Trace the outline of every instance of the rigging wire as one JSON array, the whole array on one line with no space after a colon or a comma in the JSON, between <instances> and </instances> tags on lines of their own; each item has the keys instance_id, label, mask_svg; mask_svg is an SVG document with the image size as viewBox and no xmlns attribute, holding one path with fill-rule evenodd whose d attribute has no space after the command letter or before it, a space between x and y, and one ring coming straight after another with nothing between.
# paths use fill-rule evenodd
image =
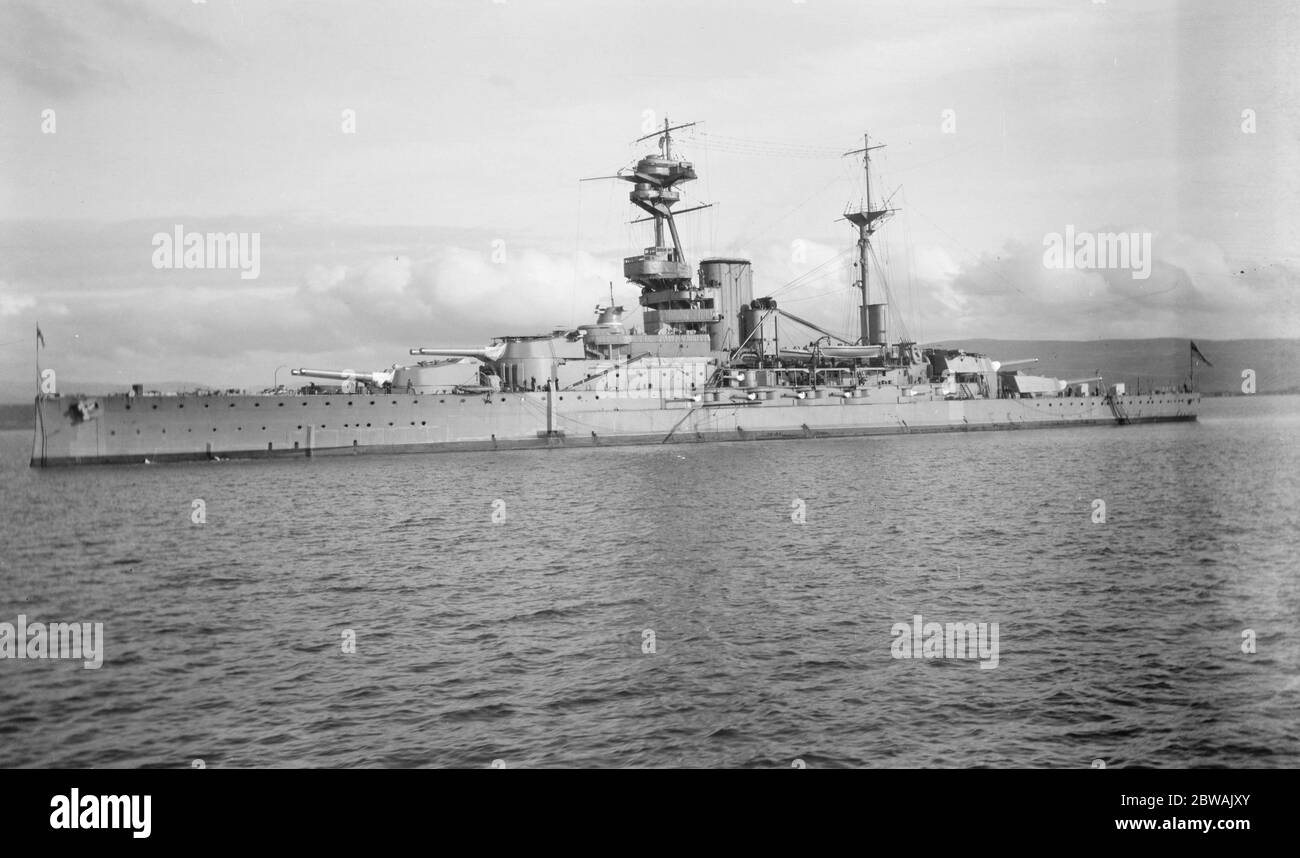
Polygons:
<instances>
[{"instance_id":1,"label":"rigging wire","mask_svg":"<svg viewBox=\"0 0 1300 858\"><path fill-rule=\"evenodd\" d=\"M832 264L841 262L844 258L853 252L854 248L846 248L839 253L817 266L802 274L771 292L769 297L774 297L827 276L838 273L838 268L825 272L817 277L812 277L812 275Z\"/></svg>"},{"instance_id":2,"label":"rigging wire","mask_svg":"<svg viewBox=\"0 0 1300 858\"><path fill-rule=\"evenodd\" d=\"M908 295L910 312L917 327L917 342L923 342L923 322L916 309L915 280L914 273L916 266L915 250L912 239L910 219L903 218L903 235L906 260L908 268ZM907 198L905 189L900 188L903 194L904 211L908 210L910 204Z\"/></svg>"},{"instance_id":3,"label":"rigging wire","mask_svg":"<svg viewBox=\"0 0 1300 858\"><path fill-rule=\"evenodd\" d=\"M767 140L721 135L701 130L689 129L680 137L687 140L705 143L716 149L744 155L789 157L796 158L822 159L839 158L842 153L829 147L808 145L784 141Z\"/></svg>"},{"instance_id":4,"label":"rigging wire","mask_svg":"<svg viewBox=\"0 0 1300 858\"><path fill-rule=\"evenodd\" d=\"M778 216L757 230L750 230L748 225L754 221L752 217L734 240L725 249L725 253L729 254L735 252L743 238L753 240L767 236L772 229L793 215L822 193L828 188L839 181L838 176L832 176L830 180L816 190L800 203L786 210Z\"/></svg>"},{"instance_id":5,"label":"rigging wire","mask_svg":"<svg viewBox=\"0 0 1300 858\"><path fill-rule=\"evenodd\" d=\"M955 244L959 248L967 254L973 259L977 261L981 260L981 255L971 250L964 245L922 212L917 209L913 206L911 210L926 220L929 224ZM996 268L991 268L993 274L1018 293L1024 295L1023 291L1001 274Z\"/></svg>"},{"instance_id":6,"label":"rigging wire","mask_svg":"<svg viewBox=\"0 0 1300 858\"><path fill-rule=\"evenodd\" d=\"M828 292L824 292L814 295L790 299L786 299L782 304L782 306L833 296L856 291L856 287L850 286Z\"/></svg>"},{"instance_id":7,"label":"rigging wire","mask_svg":"<svg viewBox=\"0 0 1300 858\"><path fill-rule=\"evenodd\" d=\"M872 257L876 260L877 269L885 294L887 304L891 309L890 317L892 322L896 322L899 331L902 335L900 341L912 341L909 334L901 309L894 310L895 305L891 287L885 272L885 267L881 264L875 248L869 245Z\"/></svg>"},{"instance_id":8,"label":"rigging wire","mask_svg":"<svg viewBox=\"0 0 1300 858\"><path fill-rule=\"evenodd\" d=\"M815 284L820 284L824 281L830 279L838 280L843 273L839 267L826 271L819 275L805 280L797 284L798 289ZM782 299L783 301L802 300L807 300L804 298L791 298L787 297ZM767 297L776 297L775 293L773 295ZM845 288L856 288L852 286Z\"/></svg>"}]
</instances>

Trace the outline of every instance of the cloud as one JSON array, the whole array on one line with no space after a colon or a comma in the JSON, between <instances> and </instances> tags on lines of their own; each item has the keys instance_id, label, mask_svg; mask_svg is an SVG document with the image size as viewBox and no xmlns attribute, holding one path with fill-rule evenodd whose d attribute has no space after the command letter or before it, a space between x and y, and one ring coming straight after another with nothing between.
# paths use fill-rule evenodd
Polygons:
<instances>
[{"instance_id":1,"label":"cloud","mask_svg":"<svg viewBox=\"0 0 1300 858\"><path fill-rule=\"evenodd\" d=\"M64 99L100 85L104 77L104 71L86 58L94 49L72 26L55 13L32 4L17 2L0 5L0 76L42 95Z\"/></svg>"},{"instance_id":2,"label":"cloud","mask_svg":"<svg viewBox=\"0 0 1300 858\"><path fill-rule=\"evenodd\" d=\"M30 295L10 294L8 284L0 281L0 317L6 317L15 316L36 305L36 298Z\"/></svg>"},{"instance_id":3,"label":"cloud","mask_svg":"<svg viewBox=\"0 0 1300 858\"><path fill-rule=\"evenodd\" d=\"M277 365L378 368L409 360L408 349L425 346L474 347L500 335L543 333L588 322L595 303L609 303L609 281L621 281L620 261L510 246L494 258L492 242L434 244L417 252L374 251L371 232L360 229L352 245L330 247L321 237L329 228L315 230L296 225L264 234L262 279L242 281L235 272L222 270L155 271L147 264L148 233L135 224L69 230L52 223L0 231L29 240L0 262L0 317L15 330L41 322L48 346L44 356L66 381L184 380L222 386L267 387L270 373ZM33 248L63 247L84 256L83 263L42 272ZM619 285L619 301L635 311L634 289ZM15 344L3 352L8 363L22 362L26 355Z\"/></svg>"},{"instance_id":4,"label":"cloud","mask_svg":"<svg viewBox=\"0 0 1300 858\"><path fill-rule=\"evenodd\" d=\"M246 282L230 271L155 271L141 267L149 246L138 224L98 227L56 237L60 224L24 227L30 246L80 248L87 260L45 273L21 252L0 259L0 316L9 330L29 329L39 320L48 344L42 358L68 382L182 380L223 386L264 387L277 365L376 369L407 361L410 347L476 346L498 336L543 333L588 322L593 305L608 302L611 280L618 300L636 315L636 289L622 280L619 257L563 253L530 246L494 245L487 235L465 241L430 241L426 230L378 230L399 237L402 247L376 247L375 232L360 229L348 245L332 229L291 224L264 235L264 277ZM1020 240L961 264L938 246L917 246L910 285L897 259L890 270L897 305L910 329L927 341L970 337L1072 339L1178 336L1211 339L1294 336L1300 328L1300 308L1292 289L1299 272L1293 264L1250 265L1235 262L1209 240L1181 233L1153 234L1151 278L1135 281L1128 271L1055 270L1044 267L1041 241ZM755 295L775 294L782 308L846 335L857 327L853 249L808 240L802 244L772 243L755 249ZM28 358L26 340L7 335L6 361L15 366ZM783 324L783 339L805 334Z\"/></svg>"},{"instance_id":5,"label":"cloud","mask_svg":"<svg viewBox=\"0 0 1300 858\"><path fill-rule=\"evenodd\" d=\"M501 335L539 333L584 322L587 308L608 296L608 282L619 278L613 261L599 260L586 253L560 256L531 248L474 249L445 245L417 258L405 255L383 256L350 267L313 265L307 272L297 296L340 335L367 334L386 337L405 336L410 347L424 344L469 345Z\"/></svg>"},{"instance_id":6,"label":"cloud","mask_svg":"<svg viewBox=\"0 0 1300 858\"><path fill-rule=\"evenodd\" d=\"M997 254L985 254L950 274L923 278L926 299L921 309L926 328L937 338L977 337L1086 339L1200 336L1206 338L1292 337L1300 330L1300 305L1293 293L1300 267L1288 262L1258 266L1232 262L1213 241L1181 233L1153 233L1151 248L1153 259L1149 279L1134 279L1130 270L1110 268L1101 270L1055 269L1044 265L1042 245L1025 241L1010 241Z\"/></svg>"},{"instance_id":7,"label":"cloud","mask_svg":"<svg viewBox=\"0 0 1300 858\"><path fill-rule=\"evenodd\" d=\"M48 98L65 99L126 81L131 67L139 67L145 57L164 52L193 61L194 55L208 55L218 51L218 44L206 35L173 20L159 7L129 0L99 0L93 4L41 5L25 2L0 3L0 79L7 78L21 88Z\"/></svg>"}]
</instances>

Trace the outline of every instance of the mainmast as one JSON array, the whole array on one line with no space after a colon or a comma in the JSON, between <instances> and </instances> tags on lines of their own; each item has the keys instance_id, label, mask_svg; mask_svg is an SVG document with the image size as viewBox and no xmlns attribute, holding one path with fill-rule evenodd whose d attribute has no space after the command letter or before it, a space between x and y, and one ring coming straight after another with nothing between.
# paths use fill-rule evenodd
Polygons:
<instances>
[{"instance_id":1,"label":"mainmast","mask_svg":"<svg viewBox=\"0 0 1300 858\"><path fill-rule=\"evenodd\" d=\"M870 323L870 311L874 307L877 313L883 313L884 304L872 305L869 299L868 256L871 236L874 232L876 222L889 216L895 210L886 208L873 210L870 189L870 150L883 148L884 144L870 145L868 134L864 133L864 147L844 153L845 157L862 153L866 183L866 198L857 211L846 212L843 218L858 227L859 270L860 276L859 286L861 293L860 320L861 344L887 344L875 343L871 339L884 339L883 335L873 338Z\"/></svg>"}]
</instances>

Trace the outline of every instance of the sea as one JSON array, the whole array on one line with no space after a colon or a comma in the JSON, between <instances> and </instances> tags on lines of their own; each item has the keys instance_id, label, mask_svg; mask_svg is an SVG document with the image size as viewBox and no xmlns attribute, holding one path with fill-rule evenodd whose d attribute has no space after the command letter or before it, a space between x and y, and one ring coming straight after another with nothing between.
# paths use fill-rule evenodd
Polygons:
<instances>
[{"instance_id":1,"label":"sea","mask_svg":"<svg viewBox=\"0 0 1300 858\"><path fill-rule=\"evenodd\" d=\"M1204 399L1199 422L868 438L32 469L30 431L0 432L0 621L14 628L0 668L0 766L113 768L464 767L935 768L1300 767L1300 396ZM16 657L19 616L26 623L84 623L99 659Z\"/></svg>"}]
</instances>

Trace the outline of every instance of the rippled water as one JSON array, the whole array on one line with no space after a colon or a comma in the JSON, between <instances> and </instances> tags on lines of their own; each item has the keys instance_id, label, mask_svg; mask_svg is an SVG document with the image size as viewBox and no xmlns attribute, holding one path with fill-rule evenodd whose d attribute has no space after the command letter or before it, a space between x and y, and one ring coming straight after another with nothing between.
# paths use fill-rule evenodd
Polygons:
<instances>
[{"instance_id":1,"label":"rippled water","mask_svg":"<svg viewBox=\"0 0 1300 858\"><path fill-rule=\"evenodd\" d=\"M68 661L0 659L0 766L29 766L293 766L755 766L1086 767L1097 758L1112 766L1300 766L1300 589L1297 572L1300 397L1208 399L1200 423L812 441L29 470L30 432L0 432L3 526L0 547L0 620L103 622L106 650L99 671ZM917 614L927 621L999 623L999 665L982 670L976 660L892 658L891 626ZM1106 523L1092 523L1094 498L1106 501ZM206 504L206 524L191 523L194 499ZM1242 653L1244 629L1255 631L1257 653ZM343 653L344 630L355 632L356 654ZM806 523L792 522L795 499L804 501Z\"/></svg>"}]
</instances>

